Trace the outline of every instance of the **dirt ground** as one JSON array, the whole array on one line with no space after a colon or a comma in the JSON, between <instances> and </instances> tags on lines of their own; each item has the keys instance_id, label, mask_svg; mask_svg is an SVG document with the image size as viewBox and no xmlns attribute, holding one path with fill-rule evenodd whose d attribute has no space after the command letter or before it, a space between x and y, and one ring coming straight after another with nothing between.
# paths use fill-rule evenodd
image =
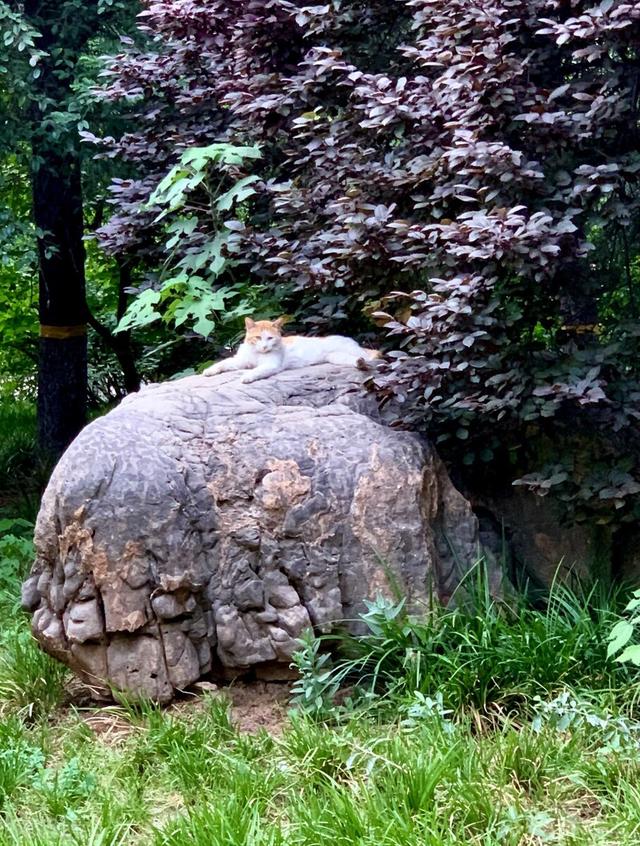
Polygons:
<instances>
[{"instance_id":1,"label":"dirt ground","mask_svg":"<svg viewBox=\"0 0 640 846\"><path fill-rule=\"evenodd\" d=\"M285 682L237 681L227 684L217 685L206 681L195 685L194 690L167 706L167 712L186 716L202 708L204 694L223 697L230 702L232 723L243 733L254 734L263 729L271 735L279 735L286 719L289 706L291 684ZM88 689L76 679L71 679L68 686L66 703L60 716L62 720L73 711L79 714L84 723L104 742L116 743L139 730L122 706L114 703L102 703L92 700Z\"/></svg>"},{"instance_id":2,"label":"dirt ground","mask_svg":"<svg viewBox=\"0 0 640 846\"><path fill-rule=\"evenodd\" d=\"M246 733L254 733L263 728L271 734L279 734L286 717L290 695L290 683L255 681L246 683L240 682L223 689L232 701L232 720L239 730Z\"/></svg>"}]
</instances>

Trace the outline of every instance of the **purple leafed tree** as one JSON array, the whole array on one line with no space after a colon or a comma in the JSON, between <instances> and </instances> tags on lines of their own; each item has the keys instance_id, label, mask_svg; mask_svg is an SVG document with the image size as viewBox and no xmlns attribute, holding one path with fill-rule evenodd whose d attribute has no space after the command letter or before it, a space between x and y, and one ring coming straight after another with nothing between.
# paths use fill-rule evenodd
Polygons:
<instances>
[{"instance_id":1,"label":"purple leafed tree","mask_svg":"<svg viewBox=\"0 0 640 846\"><path fill-rule=\"evenodd\" d=\"M286 281L308 327L357 332L370 316L386 328L395 349L371 381L383 400L391 396L403 402L403 423L429 429L445 454L477 475L480 466L542 494L554 491L581 517L632 519L639 517L640 465L636 431L640 410L638 300L640 295L639 192L640 3L570 0L405 0L359 3L341 0L309 6L285 0L147 2L139 21L151 44L146 54L132 49L113 60L103 97L132 101L132 131L119 139L102 139L103 152L130 161L139 176L113 184L114 214L101 233L104 248L153 265L161 260L163 240L146 203L155 186L186 148L223 140L261 146L262 158L251 170L260 177L251 206L227 225L233 233L229 248L256 280L274 286ZM206 204L178 248L185 251L212 235Z\"/></svg>"}]
</instances>

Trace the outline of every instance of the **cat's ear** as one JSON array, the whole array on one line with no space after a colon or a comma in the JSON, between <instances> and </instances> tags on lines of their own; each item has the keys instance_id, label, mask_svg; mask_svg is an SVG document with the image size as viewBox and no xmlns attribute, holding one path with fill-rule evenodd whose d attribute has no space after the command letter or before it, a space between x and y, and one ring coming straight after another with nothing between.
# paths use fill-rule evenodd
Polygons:
<instances>
[{"instance_id":1,"label":"cat's ear","mask_svg":"<svg viewBox=\"0 0 640 846\"><path fill-rule=\"evenodd\" d=\"M275 327L280 331L285 324L287 321L285 316L277 318L274 322Z\"/></svg>"},{"instance_id":2,"label":"cat's ear","mask_svg":"<svg viewBox=\"0 0 640 846\"><path fill-rule=\"evenodd\" d=\"M245 318L245 330L249 330L255 327L255 322L252 318L246 317Z\"/></svg>"}]
</instances>

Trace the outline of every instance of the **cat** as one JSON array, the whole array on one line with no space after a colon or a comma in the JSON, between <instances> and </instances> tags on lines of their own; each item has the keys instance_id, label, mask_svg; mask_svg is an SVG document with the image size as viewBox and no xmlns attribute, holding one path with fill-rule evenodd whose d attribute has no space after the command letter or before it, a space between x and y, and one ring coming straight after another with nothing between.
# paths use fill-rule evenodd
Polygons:
<instances>
[{"instance_id":1,"label":"cat","mask_svg":"<svg viewBox=\"0 0 640 846\"><path fill-rule=\"evenodd\" d=\"M282 336L281 331L284 321L283 317L273 321L263 320L255 321L250 318L245 318L245 338L235 355L216 363L203 371L203 375L210 376L229 371L246 370L240 381L246 384L260 380L285 370L311 365L326 363L341 365L361 366L361 362L379 358L379 351L361 347L354 339L341 336L314 337L298 336Z\"/></svg>"}]
</instances>

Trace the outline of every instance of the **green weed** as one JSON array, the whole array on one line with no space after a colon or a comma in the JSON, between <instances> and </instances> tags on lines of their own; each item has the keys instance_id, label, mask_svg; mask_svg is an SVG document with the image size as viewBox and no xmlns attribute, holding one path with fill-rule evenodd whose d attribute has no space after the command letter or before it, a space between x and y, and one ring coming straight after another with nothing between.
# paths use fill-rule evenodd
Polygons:
<instances>
[{"instance_id":1,"label":"green weed","mask_svg":"<svg viewBox=\"0 0 640 846\"><path fill-rule=\"evenodd\" d=\"M39 714L49 714L62 701L64 684L68 674L66 668L40 650L31 635L27 616L21 612L19 604L20 586L33 560L33 545L31 539L32 525L23 519L4 519L0 523L0 613L6 622L0 630L0 712L22 710L33 719ZM7 528L25 534L1 534Z\"/></svg>"},{"instance_id":2,"label":"green weed","mask_svg":"<svg viewBox=\"0 0 640 846\"><path fill-rule=\"evenodd\" d=\"M0 723L0 810L7 805L17 792L33 784L39 772L44 765L44 754L41 748L31 742L22 724L15 718L11 718Z\"/></svg>"},{"instance_id":3,"label":"green weed","mask_svg":"<svg viewBox=\"0 0 640 846\"><path fill-rule=\"evenodd\" d=\"M162 831L158 832L154 842L155 846L249 846L281 846L285 843L280 832L274 828L269 829L262 821L259 809L255 804L247 804L243 799L230 794L221 801L203 806L182 816Z\"/></svg>"},{"instance_id":4,"label":"green weed","mask_svg":"<svg viewBox=\"0 0 640 846\"><path fill-rule=\"evenodd\" d=\"M393 602L382 597L366 604L368 610L360 616L368 629L361 638L343 634L322 638L325 644L338 648L338 656L331 664L314 639L303 641L296 663L304 671L294 690L298 706L322 716L332 710L332 701L339 686L351 683L360 703L393 708L416 706L416 695L433 697L438 693L444 706L457 710L471 706L485 711L493 706L508 709L528 704L535 695L546 695L564 688L618 689L626 699L636 695L632 671L611 661L607 654L607 636L621 604L618 595L593 588L572 590L558 582L554 585L543 609L531 607L522 596L491 598L482 574L471 590L459 596L457 606L444 608L435 604L418 617L408 614L403 601Z\"/></svg>"},{"instance_id":5,"label":"green weed","mask_svg":"<svg viewBox=\"0 0 640 846\"><path fill-rule=\"evenodd\" d=\"M32 557L28 525L14 524L0 535L0 610L4 618L0 646L0 846L340 846L565 846L635 844L640 834L640 730L632 668L606 659L607 635L619 607L616 596L555 588L546 606L537 609L514 597L493 601L483 589L459 598L457 608L433 608L421 621L413 618L401 603L376 601L366 611L367 634L360 640L344 638L342 656L322 653L323 643L307 637L297 664L303 672L295 693L307 709L292 711L278 735L243 735L234 727L226 697L216 694L175 710L127 700L100 713L122 730L112 738L95 734L85 711L59 710L66 670L37 649L18 604L19 586ZM338 707L333 700L346 682L354 688Z\"/></svg>"}]
</instances>

